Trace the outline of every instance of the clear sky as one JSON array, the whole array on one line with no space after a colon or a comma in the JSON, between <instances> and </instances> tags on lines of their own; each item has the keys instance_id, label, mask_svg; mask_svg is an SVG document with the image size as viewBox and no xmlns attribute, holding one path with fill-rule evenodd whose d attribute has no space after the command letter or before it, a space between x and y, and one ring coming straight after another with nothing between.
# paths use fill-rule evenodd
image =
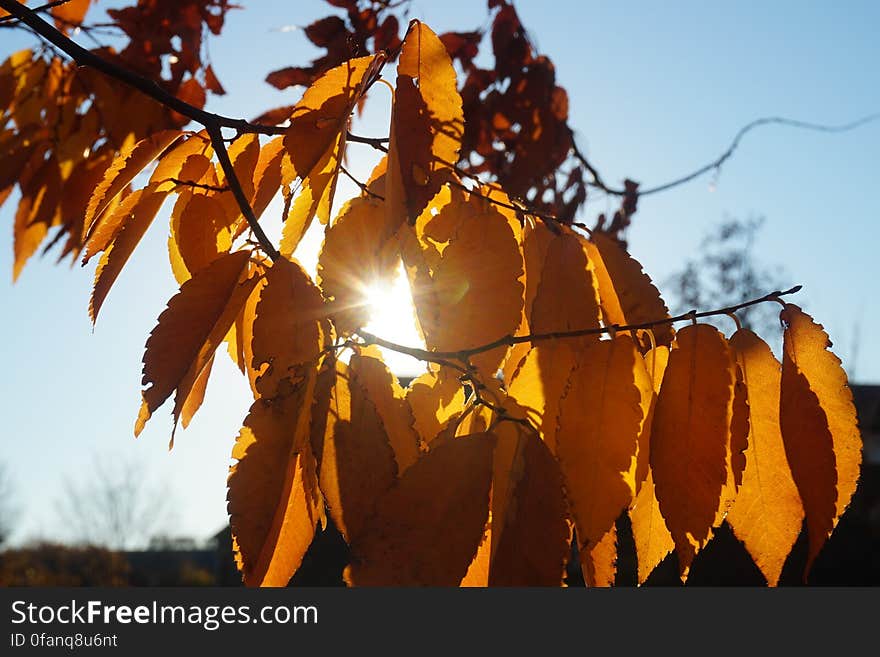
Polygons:
<instances>
[{"instance_id":1,"label":"clear sky","mask_svg":"<svg viewBox=\"0 0 880 657\"><path fill-rule=\"evenodd\" d=\"M569 2L522 0L515 4L536 45L556 62L558 79L570 95L571 120L583 149L610 184L629 176L649 187L679 176L719 156L741 125L767 114L836 125L880 110L879 46L880 4L872 1L830 2ZM146 337L175 288L165 250L167 219L158 218L109 296L94 333L86 312L94 268L55 266L51 258L30 261L16 285L11 285L13 197L0 211L6 242L0 246L1 351L6 373L0 382L4 450L0 460L12 474L19 512L15 541L65 536L55 510L65 482L89 479L96 455L143 464L143 476L159 486L155 494L175 511L164 529L171 534L205 539L226 523L225 482L232 444L250 401L249 392L226 358L218 358L203 407L169 453L170 411L163 407L136 441L131 432L139 404L141 358ZM825 325L853 380L880 383L880 346L872 333L880 321L876 297L880 210L880 121L850 133L830 135L781 127L762 128L748 135L713 185L711 175L668 192L642 199L629 238L631 252L660 284L696 251L704 232L727 217L766 216L754 255L763 266L784 268L784 284L804 284L804 291L793 299ZM304 25L331 12L318 0L289 3L241 0L246 10L231 12L223 35L210 41L211 60L229 95L211 99L209 109L244 118L296 100L298 92L277 92L262 81L266 73L282 66L303 63L318 54L300 31L277 28ZM484 2L415 0L411 12L437 31L468 30L487 24ZM24 34L0 32L0 56L30 43ZM587 223L617 204L596 196L581 215ZM377 120L358 129L374 136L388 131ZM352 167L361 172L365 166L353 154Z\"/></svg>"}]
</instances>

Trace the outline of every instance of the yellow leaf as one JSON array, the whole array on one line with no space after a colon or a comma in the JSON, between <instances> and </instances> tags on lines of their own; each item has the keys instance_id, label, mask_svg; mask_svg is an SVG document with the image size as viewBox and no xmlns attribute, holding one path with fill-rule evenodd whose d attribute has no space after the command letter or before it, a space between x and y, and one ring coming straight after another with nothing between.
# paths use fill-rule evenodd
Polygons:
<instances>
[{"instance_id":1,"label":"yellow leaf","mask_svg":"<svg viewBox=\"0 0 880 657\"><path fill-rule=\"evenodd\" d=\"M382 230L384 211L381 202L369 197L358 197L348 202L341 212L339 217L326 231L317 266L318 282L325 297L330 302L328 309L338 333L342 335L349 334L369 322L369 308L367 304L367 291L373 285L390 284L396 272L399 261L395 243Z\"/></svg>"},{"instance_id":2,"label":"yellow leaf","mask_svg":"<svg viewBox=\"0 0 880 657\"><path fill-rule=\"evenodd\" d=\"M542 438L552 453L557 455L557 422L559 415L559 404L568 383L571 372L575 364L575 353L567 340L538 342L530 351L514 375L509 387L509 393L524 410L530 421L539 428Z\"/></svg>"},{"instance_id":3,"label":"yellow leaf","mask_svg":"<svg viewBox=\"0 0 880 657\"><path fill-rule=\"evenodd\" d=\"M427 272L424 251L434 248L413 238L402 244L402 253L410 278L417 317L428 348L441 351L456 351L483 345L515 331L521 318L523 299L522 260L517 242L505 217L481 199L472 196L468 201L453 202L461 217L458 227L433 269ZM472 362L484 371L494 373L504 356L505 347L475 356ZM401 230L401 236L414 235L408 226Z\"/></svg>"},{"instance_id":4,"label":"yellow leaf","mask_svg":"<svg viewBox=\"0 0 880 657\"><path fill-rule=\"evenodd\" d=\"M167 149L158 161L157 165L150 178L150 185L155 185L158 191L173 191L177 186L174 180L179 180L196 183L206 182L203 177L209 173L213 177L214 168L209 163L214 152L211 143L204 131L180 140ZM193 175L196 168L203 169L198 177ZM211 180L216 183L216 178Z\"/></svg>"},{"instance_id":5,"label":"yellow leaf","mask_svg":"<svg viewBox=\"0 0 880 657\"><path fill-rule=\"evenodd\" d=\"M780 425L780 402L781 368L767 344L751 331L741 328L730 338L730 344L742 373L748 396L748 446L744 454L746 463L736 501L726 519L737 538L742 542L771 587L776 585L785 562L801 530L804 512L786 457Z\"/></svg>"},{"instance_id":6,"label":"yellow leaf","mask_svg":"<svg viewBox=\"0 0 880 657\"><path fill-rule=\"evenodd\" d=\"M620 244L611 237L595 231L585 245L596 272L600 300L605 324L635 324L661 319L669 316L668 309L648 275L643 272L641 264L622 248ZM671 324L661 324L652 328L656 344L667 346L671 343L674 333ZM645 335L645 331L640 329L637 333L645 351L651 346Z\"/></svg>"},{"instance_id":7,"label":"yellow leaf","mask_svg":"<svg viewBox=\"0 0 880 657\"><path fill-rule=\"evenodd\" d=\"M366 399L374 405L388 437L397 465L397 470L401 474L415 462L419 454L419 437L414 427L415 420L404 390L395 376L383 362L381 353L377 347L373 346L359 349L350 359L350 367L351 385L358 387Z\"/></svg>"},{"instance_id":8,"label":"yellow leaf","mask_svg":"<svg viewBox=\"0 0 880 657\"><path fill-rule=\"evenodd\" d=\"M351 370L342 363L337 363L335 382L331 394L320 460L320 487L326 499L331 518L349 543L357 542L366 526L378 499L395 483L398 470L388 433L378 412L365 390L354 377Z\"/></svg>"},{"instance_id":9,"label":"yellow leaf","mask_svg":"<svg viewBox=\"0 0 880 657\"><path fill-rule=\"evenodd\" d=\"M419 459L378 502L375 513L359 541L352 546L352 560L345 572L346 581L353 585L390 586L457 586L465 575L480 543L488 514L494 435L483 433L468 436L435 440L430 450Z\"/></svg>"},{"instance_id":10,"label":"yellow leaf","mask_svg":"<svg viewBox=\"0 0 880 657\"><path fill-rule=\"evenodd\" d=\"M142 170L159 156L181 136L181 132L174 130L167 130L155 134L140 141L120 153L108 169L102 181L94 191L86 212L85 224L88 228L89 236L96 227L95 222L100 220L102 214L109 204Z\"/></svg>"},{"instance_id":11,"label":"yellow leaf","mask_svg":"<svg viewBox=\"0 0 880 657\"><path fill-rule=\"evenodd\" d=\"M175 422L196 379L227 332L254 283L251 278L240 284L240 279L246 271L250 252L238 251L221 257L183 285L178 293L172 297L147 341L144 355L142 405L135 427L135 436L140 433L148 419L177 388L178 391L174 414Z\"/></svg>"},{"instance_id":12,"label":"yellow leaf","mask_svg":"<svg viewBox=\"0 0 880 657\"><path fill-rule=\"evenodd\" d=\"M598 328L600 322L599 301L592 271L583 246L583 240L568 228L561 227L559 233L551 236L546 245L546 253L540 266L539 280L529 314L530 332L539 334ZM578 338L572 342L575 346L598 340L599 335ZM550 230L541 224L530 235ZM572 299L578 300L573 304Z\"/></svg>"},{"instance_id":13,"label":"yellow leaf","mask_svg":"<svg viewBox=\"0 0 880 657\"><path fill-rule=\"evenodd\" d=\"M609 587L614 585L617 571L617 561L618 555L616 526L612 525L606 534L597 542L581 548L579 554L582 572L586 585L590 587Z\"/></svg>"},{"instance_id":14,"label":"yellow leaf","mask_svg":"<svg viewBox=\"0 0 880 657\"><path fill-rule=\"evenodd\" d=\"M441 367L436 371L426 372L411 382L406 392L406 397L414 417L414 426L423 444L428 445L453 421L458 418L464 409L465 400L464 389L458 377L458 373L447 367Z\"/></svg>"},{"instance_id":15,"label":"yellow leaf","mask_svg":"<svg viewBox=\"0 0 880 657\"><path fill-rule=\"evenodd\" d=\"M228 154L238 181L246 198L251 201L255 195L254 182L257 164L260 154L260 145L258 135L254 134L244 134L236 139L229 147ZM223 207L226 219L223 225L230 227L243 218L240 207L233 193L230 190L217 194L216 198ZM218 166L217 177L219 186L228 186L228 184L224 170Z\"/></svg>"},{"instance_id":16,"label":"yellow leaf","mask_svg":"<svg viewBox=\"0 0 880 657\"><path fill-rule=\"evenodd\" d=\"M113 212L114 218L104 225L116 224L116 228L110 242L101 248L105 249L95 273L94 288L90 299L89 310L90 317L94 323L108 292L163 204L166 194L154 192L150 187L130 194ZM89 258L89 251L100 247L106 236L101 232L96 232L89 244L85 258ZM118 214L119 220L114 219Z\"/></svg>"},{"instance_id":17,"label":"yellow leaf","mask_svg":"<svg viewBox=\"0 0 880 657\"><path fill-rule=\"evenodd\" d=\"M314 368L305 368L278 386L276 397L258 399L253 404L236 441L232 456L238 462L231 467L228 482L228 508L237 562L246 586L285 586L299 567L314 535L316 524L321 515L321 501L314 460L308 439L311 401L315 383L316 372Z\"/></svg>"},{"instance_id":18,"label":"yellow leaf","mask_svg":"<svg viewBox=\"0 0 880 657\"><path fill-rule=\"evenodd\" d=\"M251 293L243 305L240 312L226 337L229 353L233 361L239 368L242 373L246 375L255 399L259 394L255 384L260 372L253 367L253 327L256 314L256 309L266 279L260 274ZM259 274L264 273L263 268L259 266Z\"/></svg>"},{"instance_id":19,"label":"yellow leaf","mask_svg":"<svg viewBox=\"0 0 880 657\"><path fill-rule=\"evenodd\" d=\"M256 307L256 314L253 324L253 368L261 372L256 381L256 387L262 396L272 396L278 381L289 376L289 369L304 363L316 362L324 345L324 334L320 323L324 316L323 301L317 287L297 263L279 257L268 270L265 284Z\"/></svg>"},{"instance_id":20,"label":"yellow leaf","mask_svg":"<svg viewBox=\"0 0 880 657\"><path fill-rule=\"evenodd\" d=\"M710 324L696 324L681 329L676 336L676 348L671 351L654 413L651 438L650 461L660 509L674 540L682 579L686 578L695 554L710 538L711 530L721 503L721 490L727 480L727 455L734 381L733 364L725 338Z\"/></svg>"},{"instance_id":21,"label":"yellow leaf","mask_svg":"<svg viewBox=\"0 0 880 657\"><path fill-rule=\"evenodd\" d=\"M654 569L674 548L674 542L667 528L656 497L653 474L648 468L646 476L630 510L630 517L638 561L638 579L639 585L643 584ZM659 346L645 354L645 368L652 384L653 393L644 429L650 434L656 400L669 358L669 349L664 346ZM650 453L650 442L645 449L640 437L639 452L640 461L643 454L648 457Z\"/></svg>"},{"instance_id":22,"label":"yellow leaf","mask_svg":"<svg viewBox=\"0 0 880 657\"><path fill-rule=\"evenodd\" d=\"M542 440L530 429L516 422L502 421L493 428L497 441L493 463L491 542L491 560L488 575L488 586L559 586L562 582L570 544L570 530L566 518L567 508L561 471L558 463Z\"/></svg>"},{"instance_id":23,"label":"yellow leaf","mask_svg":"<svg viewBox=\"0 0 880 657\"><path fill-rule=\"evenodd\" d=\"M584 347L570 376L569 383L560 401L557 437L557 454L565 477L567 494L571 503L579 543L589 546L599 542L633 498L635 487L633 473L642 418L641 397L635 381L635 368L642 364L630 336L620 335L610 340L597 341Z\"/></svg>"},{"instance_id":24,"label":"yellow leaf","mask_svg":"<svg viewBox=\"0 0 880 657\"><path fill-rule=\"evenodd\" d=\"M232 245L231 236L223 206L216 197L198 193L180 195L172 213L169 240L169 251L176 247L187 278L201 270L223 254L228 252Z\"/></svg>"},{"instance_id":25,"label":"yellow leaf","mask_svg":"<svg viewBox=\"0 0 880 657\"><path fill-rule=\"evenodd\" d=\"M804 507L809 543L809 551L805 575L851 500L860 475L862 443L857 423L857 418L846 376L838 358L829 349L831 343L823 328L796 305L787 304L779 315L785 326L784 336L780 410L782 434L787 458Z\"/></svg>"},{"instance_id":26,"label":"yellow leaf","mask_svg":"<svg viewBox=\"0 0 880 657\"><path fill-rule=\"evenodd\" d=\"M416 23L411 28L401 50L390 134L386 204L390 224L407 220L412 224L440 189L451 166L457 162L464 122L461 98L458 93L455 72L445 46L435 33L421 23Z\"/></svg>"}]
</instances>

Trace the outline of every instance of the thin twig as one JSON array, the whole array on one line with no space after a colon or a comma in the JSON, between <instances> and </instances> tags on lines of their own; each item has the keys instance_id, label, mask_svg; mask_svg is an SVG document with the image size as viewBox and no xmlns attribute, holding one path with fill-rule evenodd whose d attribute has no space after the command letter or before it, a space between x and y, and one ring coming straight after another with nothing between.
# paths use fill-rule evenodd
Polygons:
<instances>
[{"instance_id":1,"label":"thin twig","mask_svg":"<svg viewBox=\"0 0 880 657\"><path fill-rule=\"evenodd\" d=\"M529 334L516 336L509 334L493 341L476 347L455 351L432 351L400 345L384 339L362 330L357 332L369 344L375 344L420 360L442 364L448 364L452 361L467 362L472 356L501 347L530 342L572 338L593 335L609 334L614 332L638 330L683 321L693 321L697 319L729 314L754 305L767 302L781 302L781 297L799 292L803 286L797 285L783 291L774 291L759 298L748 300L732 306L701 312L691 311L678 315L635 324L617 325L565 331Z\"/></svg>"},{"instance_id":2,"label":"thin twig","mask_svg":"<svg viewBox=\"0 0 880 657\"><path fill-rule=\"evenodd\" d=\"M754 120L747 124L738 131L728 148L716 159L690 173L665 183L646 189L638 190L637 195L644 196L662 192L689 182L711 171L717 171L728 159L732 157L745 135L758 127L768 125L779 125L820 132L835 133L847 132L880 119L880 111L841 125L829 125L806 122L783 117L764 117ZM578 148L572 136L572 153L581 163L594 179L587 184L616 196L622 196L626 194L626 190L608 187L598 172Z\"/></svg>"},{"instance_id":3,"label":"thin twig","mask_svg":"<svg viewBox=\"0 0 880 657\"><path fill-rule=\"evenodd\" d=\"M30 10L37 13L46 12L51 9L61 5L66 4L72 0L56 0L34 8ZM7 15L9 16L0 17L0 25L7 23L12 24L19 23L20 19L13 15Z\"/></svg>"}]
</instances>

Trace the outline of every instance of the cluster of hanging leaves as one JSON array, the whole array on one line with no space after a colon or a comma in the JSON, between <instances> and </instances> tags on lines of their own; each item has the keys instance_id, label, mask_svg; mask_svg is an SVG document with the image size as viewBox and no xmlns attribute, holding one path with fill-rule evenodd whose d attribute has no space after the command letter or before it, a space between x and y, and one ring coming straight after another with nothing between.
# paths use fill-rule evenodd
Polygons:
<instances>
[{"instance_id":1,"label":"cluster of hanging leaves","mask_svg":"<svg viewBox=\"0 0 880 657\"><path fill-rule=\"evenodd\" d=\"M532 207L571 224L577 210L585 203L592 173L579 159L572 131L568 123L569 100L566 90L557 84L554 64L548 56L537 54L513 5L503 0L487 0L492 22L488 28L443 33L439 37L461 73L459 87L466 127L460 138L459 167L468 173L484 175L497 182L513 197L521 198ZM387 3L374 0L327 0L331 5L345 9L345 18L333 14L304 27L305 35L314 45L327 51L307 66L288 67L272 72L266 81L280 89L311 85L318 77L352 57L385 51L395 54L399 48L401 23ZM629 218L635 211L637 184L627 181L624 202L610 224L602 217L598 220L603 229L619 236L629 224ZM487 36L494 64L491 68L480 68L474 61ZM282 109L265 114L260 120L283 120L287 115Z\"/></svg>"},{"instance_id":2,"label":"cluster of hanging leaves","mask_svg":"<svg viewBox=\"0 0 880 657\"><path fill-rule=\"evenodd\" d=\"M16 52L0 65L0 205L8 198L17 182L21 197L15 217L13 277L17 278L28 259L43 245L44 253L60 243L59 261L69 257L75 262L90 237L98 209L109 217L132 208L121 203L129 191L127 181L105 199L109 205L89 209L91 191L109 175L117 154L130 151L144 139L165 130L181 128L189 120L144 95L89 68L77 66L47 46ZM119 51L106 47L94 49L96 54L127 69L142 73L168 92L201 109L206 101L206 92L224 93L210 65L202 59L201 37L205 28L219 35L229 3L224 0L187 0L182 2L139 0L137 5L107 12L129 43ZM75 0L53 9L54 22L60 30L91 29L84 22L91 0ZM152 137L158 150L151 154L140 148L141 168L154 159L163 146L163 137Z\"/></svg>"},{"instance_id":3,"label":"cluster of hanging leaves","mask_svg":"<svg viewBox=\"0 0 880 657\"><path fill-rule=\"evenodd\" d=\"M468 138L468 117L446 41L414 21L403 39L397 65L387 151L360 194L333 213L333 198L345 151L350 116L388 62L383 53L349 59L317 76L290 114L284 133L269 139L242 133L228 147L236 182L257 219L280 190L286 202L280 255L259 247L206 134L161 124L129 130L115 151L95 147L95 135L41 115L49 97L66 100L59 79L75 90L85 72L33 53L14 55L2 68L5 141L30 150L3 174L23 187L15 226L47 228L65 219L84 261L99 256L89 313L95 320L115 280L164 203L172 200L168 245L172 270L180 285L147 340L143 361L143 392L135 433L171 398L174 427L187 424L201 406L217 350L225 351L246 377L255 399L234 442L227 498L236 559L246 585L285 585L298 568L316 532L332 519L352 549L345 578L350 585L560 585L575 536L582 572L591 586L613 583L617 550L614 520L628 512L636 542L640 583L673 550L683 577L723 520L729 524L772 586L806 520L810 567L853 496L860 469L860 439L847 379L823 329L797 306L784 304L782 364L757 334L742 328L728 338L711 325L692 322L675 332L659 292L636 260L613 238L524 214L499 184L467 185L456 167ZM404 388L361 330L368 318L363 289L393 276L402 262L410 284L429 369ZM291 255L315 218L326 226L315 280ZM72 205L56 194L79 164L93 176ZM85 122L92 109L63 101L73 126ZM112 133L96 114L96 129L109 144Z\"/></svg>"}]
</instances>

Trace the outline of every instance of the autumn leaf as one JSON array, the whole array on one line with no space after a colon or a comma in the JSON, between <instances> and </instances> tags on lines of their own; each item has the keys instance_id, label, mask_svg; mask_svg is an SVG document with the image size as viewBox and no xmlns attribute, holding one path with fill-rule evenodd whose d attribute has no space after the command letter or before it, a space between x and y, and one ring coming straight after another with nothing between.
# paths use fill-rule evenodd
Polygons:
<instances>
[{"instance_id":1,"label":"autumn leaf","mask_svg":"<svg viewBox=\"0 0 880 657\"><path fill-rule=\"evenodd\" d=\"M443 43L430 28L419 22L412 26L404 42L400 56L394 106L392 112L389 148L386 205L390 225L405 221L413 224L432 198L438 193L451 166L457 162L464 122L461 98L457 92L455 71Z\"/></svg>"},{"instance_id":2,"label":"autumn leaf","mask_svg":"<svg viewBox=\"0 0 880 657\"><path fill-rule=\"evenodd\" d=\"M609 587L614 585L617 572L618 551L616 526L614 524L599 541L581 547L579 554L582 572L586 585L592 587Z\"/></svg>"},{"instance_id":3,"label":"autumn leaf","mask_svg":"<svg viewBox=\"0 0 880 657\"><path fill-rule=\"evenodd\" d=\"M84 259L88 259L93 251L101 249L103 253L96 270L94 286L89 305L89 315L94 323L110 289L158 212L166 197L166 193L158 193L148 188L131 193L113 212L113 216L104 224L108 231L115 224L112 237L107 237L102 230L94 233L86 248Z\"/></svg>"},{"instance_id":4,"label":"autumn leaf","mask_svg":"<svg viewBox=\"0 0 880 657\"><path fill-rule=\"evenodd\" d=\"M521 318L523 298L523 286L519 279L522 274L522 260L516 240L506 218L481 199L471 196L468 200L455 201L443 208L443 212L454 212L458 217L457 228L432 268L430 264L433 246L416 238L409 226L402 229L401 253L410 278L416 314L428 348L441 351L455 351L479 346L514 332ZM485 371L494 371L503 359L505 349L480 354L472 360ZM491 313L482 312L489 304L495 310Z\"/></svg>"},{"instance_id":5,"label":"autumn leaf","mask_svg":"<svg viewBox=\"0 0 880 657\"><path fill-rule=\"evenodd\" d=\"M261 395L272 396L279 381L289 376L290 369L304 363L317 362L319 354L324 345L324 332L320 323L324 316L323 300L318 289L298 264L283 258L278 258L267 271L266 282L255 310L256 315L253 324L253 368L261 373L254 384Z\"/></svg>"},{"instance_id":6,"label":"autumn leaf","mask_svg":"<svg viewBox=\"0 0 880 657\"><path fill-rule=\"evenodd\" d=\"M238 462L231 467L228 482L228 507L237 563L247 586L285 586L298 568L315 532L315 527L321 515L321 502L314 459L308 439L311 401L316 375L314 369L306 368L283 380L275 397L257 399L253 404L236 441L232 456Z\"/></svg>"},{"instance_id":7,"label":"autumn leaf","mask_svg":"<svg viewBox=\"0 0 880 657\"><path fill-rule=\"evenodd\" d=\"M363 93L367 82L384 60L373 56L352 59L328 71L308 88L294 109L284 139L284 145L287 152L286 167L282 169L282 183L289 184L297 177L302 181L302 189L286 220L281 245L281 253L288 254L293 252L315 216L323 223L328 223L330 216L332 199L345 145L350 114Z\"/></svg>"},{"instance_id":8,"label":"autumn leaf","mask_svg":"<svg viewBox=\"0 0 880 657\"><path fill-rule=\"evenodd\" d=\"M111 202L138 174L181 136L180 132L176 130L166 130L153 135L138 142L128 149L123 150L107 170L103 180L94 191L86 211L85 224L88 228L89 236L101 224L94 224L100 220L102 214Z\"/></svg>"},{"instance_id":9,"label":"autumn leaf","mask_svg":"<svg viewBox=\"0 0 880 657\"><path fill-rule=\"evenodd\" d=\"M583 545L591 545L599 542L633 498L635 491L633 472L642 419L640 395L635 382L635 368L642 364L630 336L621 335L610 340L600 341L587 345L580 353L560 402L557 436L557 455L565 477L567 494L571 504L579 542Z\"/></svg>"},{"instance_id":10,"label":"autumn leaf","mask_svg":"<svg viewBox=\"0 0 880 657\"><path fill-rule=\"evenodd\" d=\"M447 367L440 367L436 371L432 370L421 375L411 382L405 393L414 421L413 425L423 444L428 445L453 421L465 410L465 393L457 372Z\"/></svg>"},{"instance_id":11,"label":"autumn leaf","mask_svg":"<svg viewBox=\"0 0 880 657\"><path fill-rule=\"evenodd\" d=\"M596 272L600 300L605 324L623 325L650 322L668 316L669 312L657 289L647 274L643 272L641 265L612 238L595 230L585 245ZM656 344L667 346L671 343L674 333L671 323L657 324L652 330ZM642 329L638 333L645 350L651 346Z\"/></svg>"},{"instance_id":12,"label":"autumn leaf","mask_svg":"<svg viewBox=\"0 0 880 657\"><path fill-rule=\"evenodd\" d=\"M733 364L726 341L717 329L707 324L696 324L681 329L676 336L676 348L672 349L655 408L652 426L650 460L659 507L675 542L681 576L685 580L695 554L711 538L711 530L721 503L721 490L727 480L727 455L734 381Z\"/></svg>"},{"instance_id":13,"label":"autumn leaf","mask_svg":"<svg viewBox=\"0 0 880 657\"><path fill-rule=\"evenodd\" d=\"M513 421L501 421L493 430L497 438L493 466L491 540L491 555L487 585L492 586L560 586L569 552L570 530L566 519L567 507L560 467L552 453L533 430Z\"/></svg>"},{"instance_id":14,"label":"autumn leaf","mask_svg":"<svg viewBox=\"0 0 880 657\"><path fill-rule=\"evenodd\" d=\"M378 500L375 513L358 543L352 546L352 561L345 571L346 581L353 585L384 586L457 586L464 576L481 540L488 512L494 438L491 434L483 433L468 436L435 440L430 450L405 472L396 485Z\"/></svg>"},{"instance_id":15,"label":"autumn leaf","mask_svg":"<svg viewBox=\"0 0 880 657\"><path fill-rule=\"evenodd\" d=\"M779 316L785 326L784 336L780 408L781 427L786 456L805 511L809 546L805 578L825 542L849 504L856 487L860 473L862 444L856 414L846 376L838 358L829 349L831 343L823 328L796 305L786 304Z\"/></svg>"},{"instance_id":16,"label":"autumn leaf","mask_svg":"<svg viewBox=\"0 0 880 657\"><path fill-rule=\"evenodd\" d=\"M174 413L175 424L192 387L201 372L226 334L255 282L252 278L241 283L241 279L247 268L250 252L240 251L222 256L190 280L183 284L161 315L147 342L144 356L142 405L135 427L135 435L140 434L146 422L173 392L177 390Z\"/></svg>"},{"instance_id":17,"label":"autumn leaf","mask_svg":"<svg viewBox=\"0 0 880 657\"><path fill-rule=\"evenodd\" d=\"M748 392L748 446L744 454L746 463L736 501L726 519L735 535L743 544L771 586L776 586L785 562L801 530L804 513L800 498L787 461L780 425L780 403L781 367L766 343L748 329L740 329L734 333L729 342L743 375L743 380Z\"/></svg>"},{"instance_id":18,"label":"autumn leaf","mask_svg":"<svg viewBox=\"0 0 880 657\"><path fill-rule=\"evenodd\" d=\"M320 460L320 482L332 519L349 543L357 541L365 528L378 498L396 482L398 469L393 450L389 442L389 435L377 410L362 387L355 381L349 368L342 363L337 363L335 382L331 394Z\"/></svg>"},{"instance_id":19,"label":"autumn leaf","mask_svg":"<svg viewBox=\"0 0 880 657\"><path fill-rule=\"evenodd\" d=\"M384 217L384 209L380 201L367 197L357 197L347 203L336 220L326 231L318 262L318 282L324 295L329 301L328 308L338 333L342 335L349 334L369 322L369 308L366 301L366 291L373 285L390 284L397 271L399 259L395 242L390 235L383 235L382 224Z\"/></svg>"},{"instance_id":20,"label":"autumn leaf","mask_svg":"<svg viewBox=\"0 0 880 657\"><path fill-rule=\"evenodd\" d=\"M653 474L649 468L645 479L630 509L630 518L638 562L638 584L643 584L651 573L675 546L660 510L656 495ZM669 349L664 346L658 346L645 354L645 369L652 385L653 393L646 421L648 433L650 433L656 401L656 396L659 392L669 357ZM640 439L639 456L643 455L643 445ZM637 376L637 384L641 380Z\"/></svg>"}]
</instances>

